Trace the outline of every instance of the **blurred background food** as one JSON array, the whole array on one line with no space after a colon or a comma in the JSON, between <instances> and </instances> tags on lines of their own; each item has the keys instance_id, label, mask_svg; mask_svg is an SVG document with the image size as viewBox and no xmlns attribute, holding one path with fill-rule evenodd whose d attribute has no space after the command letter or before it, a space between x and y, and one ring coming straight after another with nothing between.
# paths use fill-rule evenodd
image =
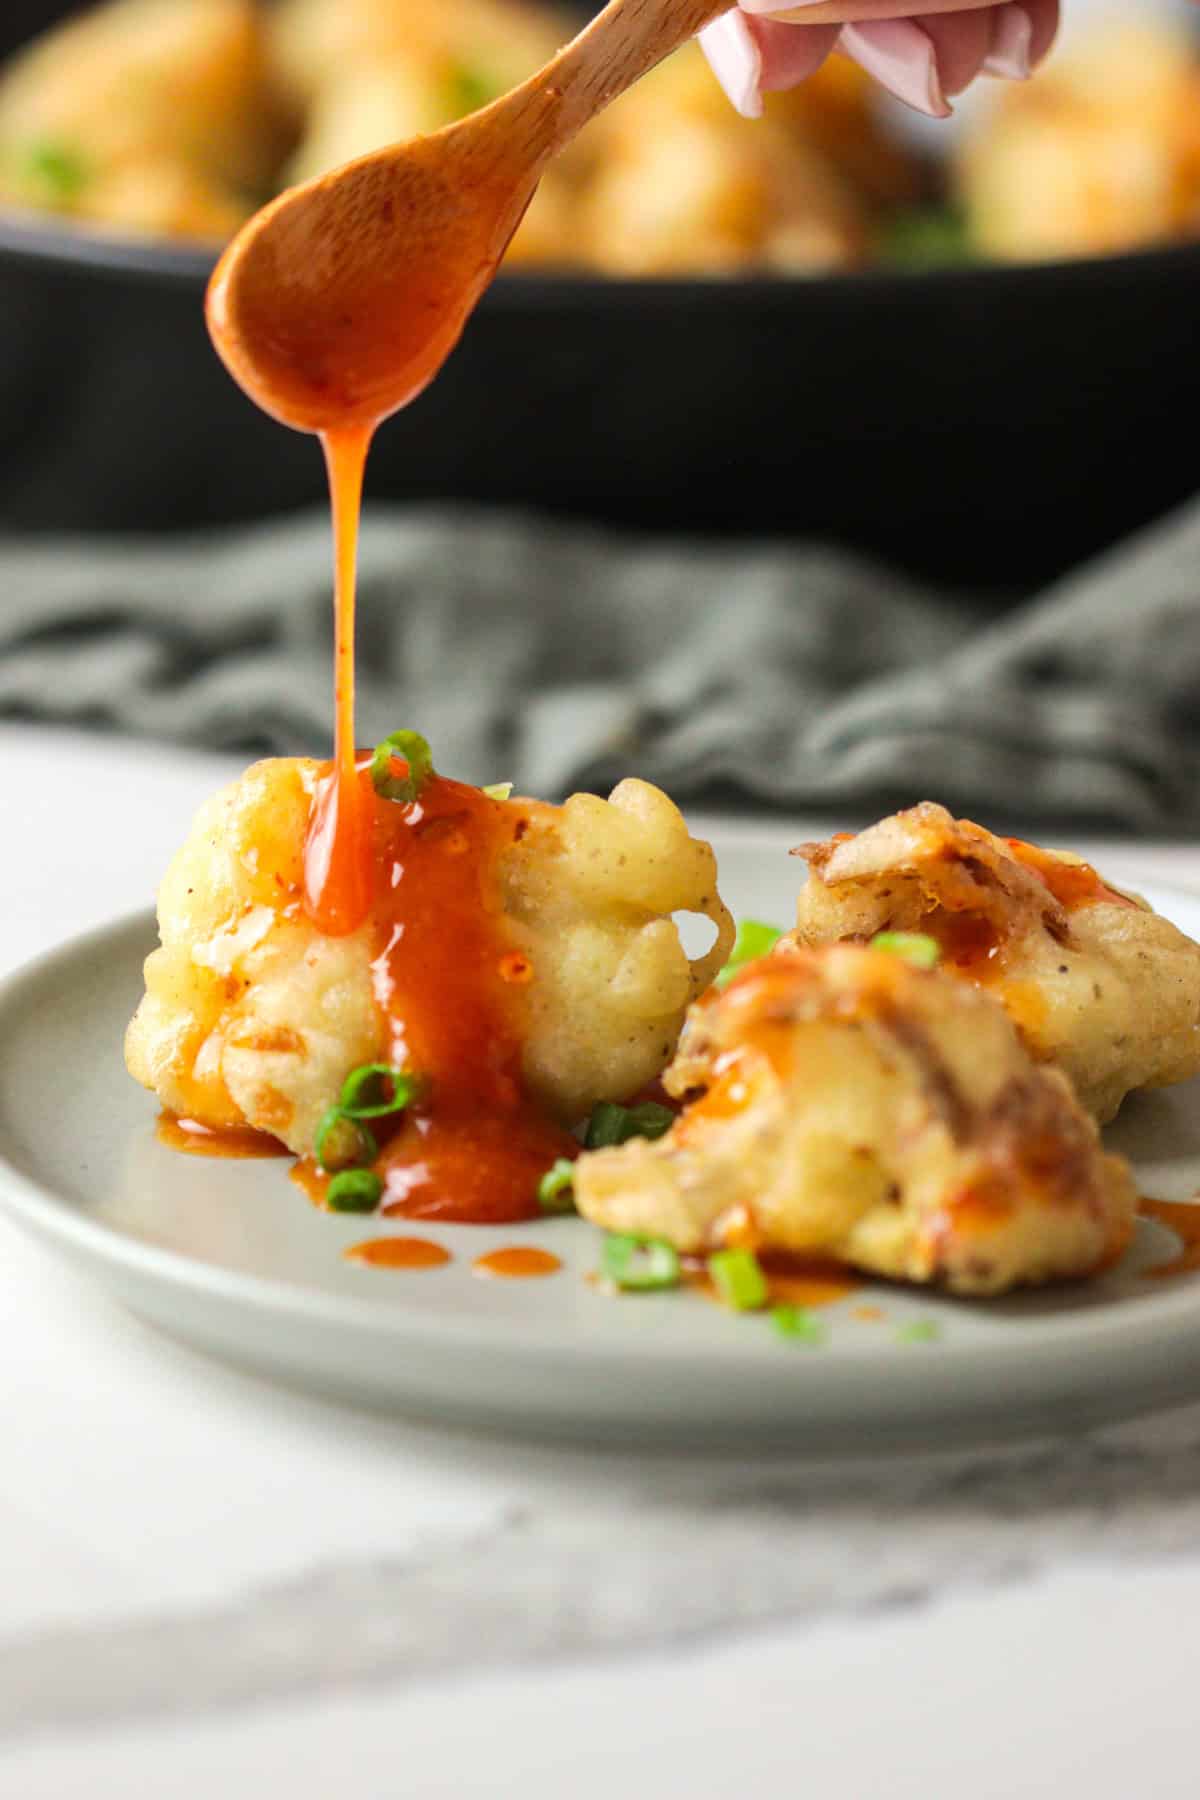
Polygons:
<instances>
[{"instance_id":1,"label":"blurred background food","mask_svg":"<svg viewBox=\"0 0 1200 1800\"><path fill-rule=\"evenodd\" d=\"M987 259L1032 260L1106 253L1196 236L1200 223L1200 59L1184 27L1147 16L1088 26L1027 88L998 84L937 161L897 130L895 115L856 67L836 56L798 92L770 98L766 121L750 124L734 115L693 47L656 72L591 128L549 174L510 252L516 266L627 276L807 274L897 263L919 266ZM0 73L0 204L11 213L55 215L112 234L219 243L269 194L386 142L435 128L480 106L532 72L575 29L579 13L521 0L107 0L47 29L9 57Z\"/></svg>"}]
</instances>

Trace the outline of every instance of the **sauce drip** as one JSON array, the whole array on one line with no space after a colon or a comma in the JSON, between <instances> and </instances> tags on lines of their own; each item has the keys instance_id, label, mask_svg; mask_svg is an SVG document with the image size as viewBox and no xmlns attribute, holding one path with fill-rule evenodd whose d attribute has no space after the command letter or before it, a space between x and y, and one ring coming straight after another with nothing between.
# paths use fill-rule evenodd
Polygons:
<instances>
[{"instance_id":1,"label":"sauce drip","mask_svg":"<svg viewBox=\"0 0 1200 1800\"><path fill-rule=\"evenodd\" d=\"M441 139L429 138L410 146L403 182L367 158L351 176L355 198L345 210L322 211L322 187L278 200L226 253L210 284L208 315L214 341L230 369L265 410L284 423L320 437L330 483L335 565L335 738L333 763L319 775L304 851L304 905L308 919L327 937L370 931L375 995L385 1026L385 1059L425 1076L428 1093L398 1120L378 1120L384 1212L474 1222L504 1222L537 1216L536 1184L551 1163L579 1149L524 1093L520 1063L529 985L537 973L507 934L499 890L499 860L523 814L460 784L432 775L411 805L379 797L355 736L355 596L364 468L375 429L425 389L455 345L472 307L491 279L533 187L507 199L510 178L489 163L498 193L482 190L479 167L449 167ZM534 85L529 102L530 128L551 141L562 94ZM311 1198L323 1205L328 1179L307 1160L294 1174ZM512 151L527 158L534 143L517 134Z\"/></svg>"},{"instance_id":2,"label":"sauce drip","mask_svg":"<svg viewBox=\"0 0 1200 1800\"><path fill-rule=\"evenodd\" d=\"M355 735L355 624L357 553L364 469L371 438L371 429L362 427L324 433L322 439L329 479L334 538L335 586L334 671L335 737L333 769L322 778L314 803L305 853L305 909L311 920L325 935L336 936L352 932L367 919L371 901L362 784L358 777Z\"/></svg>"},{"instance_id":3,"label":"sauce drip","mask_svg":"<svg viewBox=\"0 0 1200 1800\"><path fill-rule=\"evenodd\" d=\"M969 973L978 981L998 967L1003 934L998 923L984 914L939 910L922 922L920 930L938 943L943 964Z\"/></svg>"},{"instance_id":4,"label":"sauce drip","mask_svg":"<svg viewBox=\"0 0 1200 1800\"><path fill-rule=\"evenodd\" d=\"M557 1159L578 1154L578 1141L546 1117L525 1093L521 1064L527 1013L527 982L512 980L513 949L505 934L499 867L504 852L526 829L528 815L467 785L433 774L411 805L384 799L373 789L365 756L352 769L353 815L358 820L361 879L375 951L371 966L376 1002L387 1029L386 1060L426 1076L428 1090L398 1120L373 1122L383 1147L375 1166L385 1185L381 1211L390 1216L501 1224L540 1216L536 1197L538 1180ZM306 1158L295 1178L322 1205L327 1179Z\"/></svg>"},{"instance_id":5,"label":"sauce drip","mask_svg":"<svg viewBox=\"0 0 1200 1800\"><path fill-rule=\"evenodd\" d=\"M1172 1231L1181 1242L1181 1250L1175 1257L1147 1271L1147 1275L1157 1278L1165 1278L1200 1270L1200 1204L1184 1202L1172 1202L1143 1197L1140 1202L1139 1211L1142 1216L1152 1218Z\"/></svg>"},{"instance_id":6,"label":"sauce drip","mask_svg":"<svg viewBox=\"0 0 1200 1800\"><path fill-rule=\"evenodd\" d=\"M228 1159L264 1159L287 1157L290 1153L286 1146L270 1135L248 1127L211 1128L191 1119L164 1111L158 1118L156 1132L158 1140L171 1149L189 1154Z\"/></svg>"},{"instance_id":7,"label":"sauce drip","mask_svg":"<svg viewBox=\"0 0 1200 1800\"><path fill-rule=\"evenodd\" d=\"M451 1253L441 1245L431 1240L412 1237L385 1237L368 1240L351 1246L343 1253L346 1259L374 1267L405 1270L427 1269L446 1265L452 1261Z\"/></svg>"},{"instance_id":8,"label":"sauce drip","mask_svg":"<svg viewBox=\"0 0 1200 1800\"><path fill-rule=\"evenodd\" d=\"M476 1259L472 1265L473 1273L483 1278L522 1279L546 1277L562 1268L561 1259L551 1253L536 1247L515 1246L495 1250Z\"/></svg>"},{"instance_id":9,"label":"sauce drip","mask_svg":"<svg viewBox=\"0 0 1200 1800\"><path fill-rule=\"evenodd\" d=\"M1015 838L1008 838L1005 842L1012 855L1040 878L1056 900L1068 911L1098 903L1108 903L1136 909L1136 903L1107 886L1095 868L1086 863L1065 860L1039 847Z\"/></svg>"}]
</instances>

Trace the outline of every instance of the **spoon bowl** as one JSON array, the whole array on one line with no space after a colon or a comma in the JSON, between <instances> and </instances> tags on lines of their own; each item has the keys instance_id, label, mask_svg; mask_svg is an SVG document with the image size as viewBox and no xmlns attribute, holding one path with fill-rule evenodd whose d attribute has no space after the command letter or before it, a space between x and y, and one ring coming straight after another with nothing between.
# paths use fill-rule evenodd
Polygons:
<instances>
[{"instance_id":1,"label":"spoon bowl","mask_svg":"<svg viewBox=\"0 0 1200 1800\"><path fill-rule=\"evenodd\" d=\"M453 349L536 191L545 164L601 109L728 7L731 0L615 0L531 80L480 111L434 134L376 152L281 196L252 219L226 249L209 286L208 319L213 342L235 379L264 410L295 429L324 434L370 428L408 403L428 385Z\"/></svg>"}]
</instances>

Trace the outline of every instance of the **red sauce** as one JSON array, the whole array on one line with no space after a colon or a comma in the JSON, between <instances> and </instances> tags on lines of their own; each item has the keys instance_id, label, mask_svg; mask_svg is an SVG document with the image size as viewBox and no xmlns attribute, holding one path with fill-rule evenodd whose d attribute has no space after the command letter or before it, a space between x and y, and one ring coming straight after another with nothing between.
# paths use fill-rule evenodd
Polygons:
<instances>
[{"instance_id":1,"label":"red sauce","mask_svg":"<svg viewBox=\"0 0 1200 1800\"><path fill-rule=\"evenodd\" d=\"M976 979L981 979L998 959L1003 935L997 923L983 913L958 913L939 910L922 923L921 930L935 939L941 950L942 961L953 968L968 972Z\"/></svg>"},{"instance_id":2,"label":"red sauce","mask_svg":"<svg viewBox=\"0 0 1200 1800\"><path fill-rule=\"evenodd\" d=\"M1019 839L1009 838L1005 842L1012 855L1040 878L1058 902L1069 911L1083 906L1104 903L1136 908L1133 901L1107 886L1096 870L1090 864L1064 860L1050 852Z\"/></svg>"},{"instance_id":3,"label":"red sauce","mask_svg":"<svg viewBox=\"0 0 1200 1800\"><path fill-rule=\"evenodd\" d=\"M834 1304L862 1287L862 1279L846 1266L832 1259L771 1254L759 1258L767 1275L771 1304L790 1304L810 1308Z\"/></svg>"},{"instance_id":4,"label":"red sauce","mask_svg":"<svg viewBox=\"0 0 1200 1800\"><path fill-rule=\"evenodd\" d=\"M364 786L358 775L355 734L355 620L357 549L364 467L371 436L371 429L359 427L323 436L331 496L335 561L335 636L334 659L335 741L333 769L323 778L313 810L305 853L305 902L307 914L324 934L336 936L353 931L366 919L371 905L369 848L364 810Z\"/></svg>"},{"instance_id":5,"label":"red sauce","mask_svg":"<svg viewBox=\"0 0 1200 1800\"><path fill-rule=\"evenodd\" d=\"M814 1308L835 1304L863 1286L863 1279L846 1265L831 1258L774 1252L759 1252L759 1261L768 1282L768 1305L791 1305ZM723 1303L702 1259L684 1258L684 1276L687 1284L718 1304Z\"/></svg>"},{"instance_id":6,"label":"red sauce","mask_svg":"<svg viewBox=\"0 0 1200 1800\"><path fill-rule=\"evenodd\" d=\"M330 1177L320 1169L312 1158L306 1157L296 1163L289 1173L290 1180L303 1191L314 1206L324 1209L326 1205L326 1193L329 1183Z\"/></svg>"},{"instance_id":7,"label":"red sauce","mask_svg":"<svg viewBox=\"0 0 1200 1800\"><path fill-rule=\"evenodd\" d=\"M209 324L225 361L272 416L320 436L328 469L335 549L335 741L333 762L320 778L305 847L305 909L325 935L341 936L366 926L373 934L375 995L384 1021L384 1057L427 1077L428 1096L409 1110L389 1140L386 1121L378 1131L386 1213L492 1224L537 1216L536 1183L552 1162L579 1149L524 1093L521 1070L527 991L537 972L504 928L497 866L523 815L458 782L434 775L411 806L378 797L355 738L354 641L357 550L365 461L376 426L423 391L453 347L475 300L489 281L520 214L499 220L488 261L462 208L436 216L437 242L412 264L383 256L380 277L363 288L334 241L283 255L272 237L247 250L252 280L233 279L239 246L226 253L209 289ZM355 228L391 248L406 229L420 237L420 220L396 217L394 196L367 183L378 209L362 211ZM309 1163L296 1173L301 1185L320 1205L326 1182ZM247 342L270 364L253 368L243 352Z\"/></svg>"},{"instance_id":8,"label":"red sauce","mask_svg":"<svg viewBox=\"0 0 1200 1800\"><path fill-rule=\"evenodd\" d=\"M473 1272L482 1278L523 1279L545 1277L558 1271L562 1266L561 1260L551 1253L535 1247L514 1246L493 1251L476 1259L472 1266Z\"/></svg>"},{"instance_id":9,"label":"red sauce","mask_svg":"<svg viewBox=\"0 0 1200 1800\"><path fill-rule=\"evenodd\" d=\"M505 934L498 868L501 856L527 823L527 815L464 784L432 775L412 805L380 798L371 783L365 756L358 759L353 779L360 877L375 947L372 970L376 1000L386 1027L385 1058L423 1073L429 1089L403 1116L390 1139L387 1120L376 1122L376 1136L385 1141L376 1168L385 1183L384 1214L475 1223L508 1223L539 1216L536 1194L539 1178L556 1159L578 1154L578 1141L547 1117L525 1092L521 1068L526 1016L529 958L514 951ZM323 1203L326 1181L308 1160L296 1177L317 1204ZM514 959L521 964L522 979L514 980Z\"/></svg>"},{"instance_id":10,"label":"red sauce","mask_svg":"<svg viewBox=\"0 0 1200 1800\"><path fill-rule=\"evenodd\" d=\"M430 1240L410 1237L386 1237L368 1240L350 1247L344 1253L346 1259L381 1268L409 1270L425 1269L443 1266L452 1261L451 1253L442 1246Z\"/></svg>"},{"instance_id":11,"label":"red sauce","mask_svg":"<svg viewBox=\"0 0 1200 1800\"><path fill-rule=\"evenodd\" d=\"M1139 1208L1142 1216L1151 1218L1169 1228L1181 1242L1180 1254L1146 1272L1153 1277L1164 1278L1200 1270L1200 1204L1193 1202L1171 1202L1142 1197Z\"/></svg>"},{"instance_id":12,"label":"red sauce","mask_svg":"<svg viewBox=\"0 0 1200 1800\"><path fill-rule=\"evenodd\" d=\"M262 1159L286 1157L290 1154L286 1146L270 1135L248 1127L212 1128L191 1119L164 1111L158 1118L156 1132L159 1141L172 1149L190 1154L229 1159Z\"/></svg>"}]
</instances>

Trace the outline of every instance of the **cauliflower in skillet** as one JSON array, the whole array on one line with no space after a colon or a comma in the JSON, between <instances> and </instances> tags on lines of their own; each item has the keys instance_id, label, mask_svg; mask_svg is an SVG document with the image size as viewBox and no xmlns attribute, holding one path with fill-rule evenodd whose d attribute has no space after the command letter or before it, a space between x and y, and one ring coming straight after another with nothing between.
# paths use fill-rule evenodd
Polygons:
<instances>
[{"instance_id":1,"label":"cauliflower in skillet","mask_svg":"<svg viewBox=\"0 0 1200 1800\"><path fill-rule=\"evenodd\" d=\"M1137 1197L1126 1164L1102 1151L1095 1124L1079 1107L1063 1074L1033 1062L1005 1011L992 997L936 969L922 969L882 950L833 946L763 958L691 1010L664 1085L678 1097L699 1092L665 1136L586 1154L576 1164L576 1202L587 1219L612 1231L665 1239L688 1254L740 1243L757 1249L832 1256L865 1271L977 1295L1094 1271L1119 1255L1130 1235Z\"/></svg>"},{"instance_id":2,"label":"cauliflower in skillet","mask_svg":"<svg viewBox=\"0 0 1200 1800\"><path fill-rule=\"evenodd\" d=\"M839 941L866 942L881 930L913 931L931 935L941 944L945 969L985 987L1003 1002L1035 1058L1054 1062L1069 1075L1083 1104L1103 1122L1112 1118L1129 1091L1186 1080L1200 1071L1200 947L1139 899L1110 887L1080 858L996 836L932 803L923 803L854 835L800 847L812 873L799 898L796 929L780 942L780 951Z\"/></svg>"},{"instance_id":3,"label":"cauliflower in skillet","mask_svg":"<svg viewBox=\"0 0 1200 1800\"><path fill-rule=\"evenodd\" d=\"M381 950L373 920L345 937L324 937L304 914L303 850L320 765L301 758L261 761L202 808L158 895L161 945L146 961L146 992L126 1035L126 1065L170 1110L217 1129L246 1124L273 1134L298 1153L310 1151L321 1117L351 1069L391 1054L373 971ZM733 923L718 898L713 851L690 835L674 804L647 783L624 781L608 800L577 794L559 808L521 800L497 802L513 820L494 872L502 940L530 971L522 989L522 1074L528 1092L565 1123L581 1118L600 1100L626 1098L658 1075L672 1053L687 1006L710 982L730 951ZM672 917L675 912L701 912L717 925L716 941L705 956L689 962Z\"/></svg>"}]
</instances>

